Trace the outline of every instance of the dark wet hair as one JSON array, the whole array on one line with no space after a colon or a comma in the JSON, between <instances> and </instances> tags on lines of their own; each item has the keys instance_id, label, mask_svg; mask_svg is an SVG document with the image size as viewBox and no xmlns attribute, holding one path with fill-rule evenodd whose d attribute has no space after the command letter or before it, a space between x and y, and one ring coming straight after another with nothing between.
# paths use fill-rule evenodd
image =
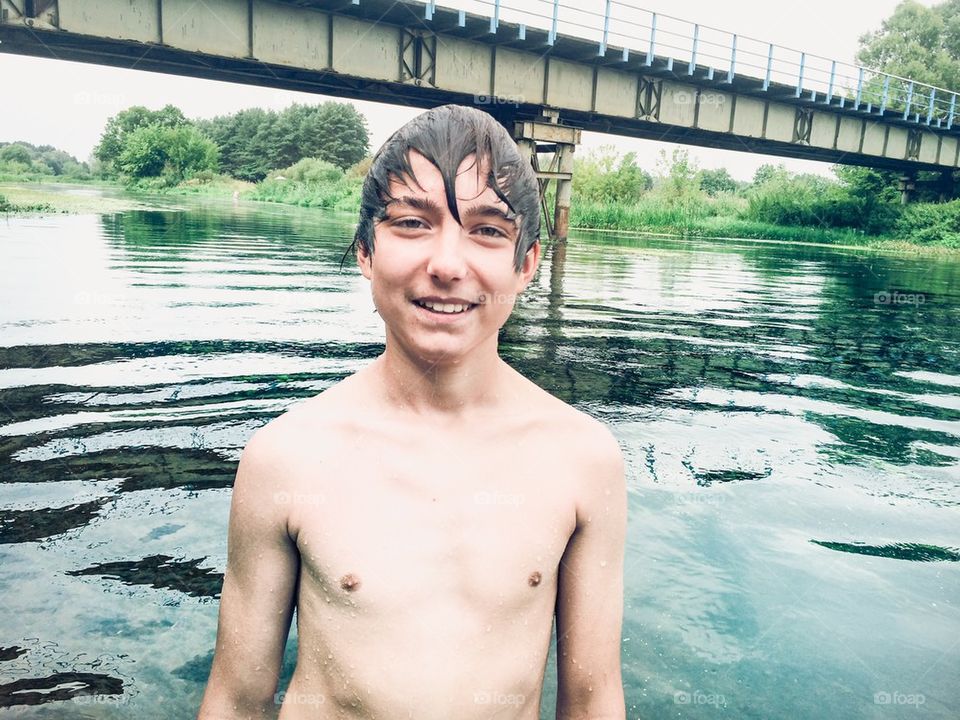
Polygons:
<instances>
[{"instance_id":1,"label":"dark wet hair","mask_svg":"<svg viewBox=\"0 0 960 720\"><path fill-rule=\"evenodd\" d=\"M540 237L539 187L532 165L524 161L515 142L506 129L487 113L471 107L446 104L419 115L395 132L376 153L362 189L360 216L351 250L355 251L361 246L366 254L373 254L375 224L385 219L387 203L393 198L389 193L390 180L405 182L407 177L418 183L409 161L409 152L414 149L437 167L443 179L448 207L454 219L460 222L455 191L457 169L466 157L475 154L477 174L484 165L488 168L486 183L507 206L518 222L518 231L513 268L519 273L526 253Z\"/></svg>"}]
</instances>

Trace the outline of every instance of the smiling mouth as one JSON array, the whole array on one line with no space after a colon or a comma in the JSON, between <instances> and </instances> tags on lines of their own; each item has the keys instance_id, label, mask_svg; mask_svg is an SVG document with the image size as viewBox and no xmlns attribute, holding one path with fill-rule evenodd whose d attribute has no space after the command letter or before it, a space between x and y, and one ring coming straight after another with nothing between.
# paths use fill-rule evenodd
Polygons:
<instances>
[{"instance_id":1,"label":"smiling mouth","mask_svg":"<svg viewBox=\"0 0 960 720\"><path fill-rule=\"evenodd\" d=\"M476 307L476 304L446 304L429 302L414 300L414 304L429 311L439 314L447 314L454 315L464 313Z\"/></svg>"}]
</instances>

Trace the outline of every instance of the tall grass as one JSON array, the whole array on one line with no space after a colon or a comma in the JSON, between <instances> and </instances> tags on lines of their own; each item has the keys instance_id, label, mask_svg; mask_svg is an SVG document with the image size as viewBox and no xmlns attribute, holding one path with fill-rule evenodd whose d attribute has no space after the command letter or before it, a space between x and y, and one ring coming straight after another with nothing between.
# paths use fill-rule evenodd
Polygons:
<instances>
[{"instance_id":1,"label":"tall grass","mask_svg":"<svg viewBox=\"0 0 960 720\"><path fill-rule=\"evenodd\" d=\"M800 226L784 226L738 217L725 206L670 207L648 200L631 207L612 204L585 203L578 206L575 201L571 211L571 225L583 229L604 229L645 232L663 232L694 237L767 239L785 241L855 245L882 241L884 237L867 235L856 229Z\"/></svg>"},{"instance_id":2,"label":"tall grass","mask_svg":"<svg viewBox=\"0 0 960 720\"><path fill-rule=\"evenodd\" d=\"M573 197L570 218L571 225L578 227L605 229L639 230L648 229L686 231L702 226L705 219L722 215L736 215L744 201L732 196L723 195L713 198L695 196L682 202L673 202L668 198L652 193L641 197L637 203L629 204L611 202L579 201Z\"/></svg>"}]
</instances>

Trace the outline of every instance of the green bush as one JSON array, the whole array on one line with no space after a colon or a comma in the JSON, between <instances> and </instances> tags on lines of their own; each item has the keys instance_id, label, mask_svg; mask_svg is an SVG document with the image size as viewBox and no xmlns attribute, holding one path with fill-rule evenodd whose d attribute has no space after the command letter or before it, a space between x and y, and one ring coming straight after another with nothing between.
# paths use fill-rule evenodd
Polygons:
<instances>
[{"instance_id":1,"label":"green bush","mask_svg":"<svg viewBox=\"0 0 960 720\"><path fill-rule=\"evenodd\" d=\"M359 161L345 170L346 177L351 178L358 178L362 180L366 177L372 165L373 157L369 155L367 155Z\"/></svg>"},{"instance_id":2,"label":"green bush","mask_svg":"<svg viewBox=\"0 0 960 720\"><path fill-rule=\"evenodd\" d=\"M288 180L299 182L324 184L335 183L345 176L341 169L329 162L316 158L303 158L291 166L282 170L270 173L271 177L281 176Z\"/></svg>"},{"instance_id":3,"label":"green bush","mask_svg":"<svg viewBox=\"0 0 960 720\"><path fill-rule=\"evenodd\" d=\"M947 203L919 203L906 206L894 228L896 237L910 242L927 245L940 245L951 248L960 248L960 199Z\"/></svg>"},{"instance_id":4,"label":"green bush","mask_svg":"<svg viewBox=\"0 0 960 720\"><path fill-rule=\"evenodd\" d=\"M194 174L192 180L199 184L207 184L213 182L213 181L222 177L212 170L208 169L198 171Z\"/></svg>"},{"instance_id":5,"label":"green bush","mask_svg":"<svg viewBox=\"0 0 960 720\"><path fill-rule=\"evenodd\" d=\"M742 215L743 219L780 225L828 228L854 228L873 235L888 232L898 217L901 208L886 194L861 191L847 183L839 183L828 178L814 175L801 175L791 176L784 172L769 172L748 191L748 206Z\"/></svg>"}]
</instances>

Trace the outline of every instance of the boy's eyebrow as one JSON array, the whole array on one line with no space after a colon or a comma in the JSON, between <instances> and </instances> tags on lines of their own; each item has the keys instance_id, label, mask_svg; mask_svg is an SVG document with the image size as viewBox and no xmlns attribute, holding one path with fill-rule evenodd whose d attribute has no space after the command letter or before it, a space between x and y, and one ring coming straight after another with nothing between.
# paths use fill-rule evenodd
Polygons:
<instances>
[{"instance_id":1,"label":"boy's eyebrow","mask_svg":"<svg viewBox=\"0 0 960 720\"><path fill-rule=\"evenodd\" d=\"M494 217L516 225L516 216L509 214L495 205L480 203L464 209L460 216L465 218L476 217ZM442 214L443 208L430 198L426 197L400 196L389 201L386 205L387 208L392 205L408 207L414 209L437 214Z\"/></svg>"},{"instance_id":2,"label":"boy's eyebrow","mask_svg":"<svg viewBox=\"0 0 960 720\"><path fill-rule=\"evenodd\" d=\"M414 209L440 214L442 212L442 208L430 198L422 198L407 196L402 196L393 199L386 203L386 208L392 205L405 206Z\"/></svg>"},{"instance_id":3,"label":"boy's eyebrow","mask_svg":"<svg viewBox=\"0 0 960 720\"><path fill-rule=\"evenodd\" d=\"M467 208L460 214L464 217L495 217L516 225L516 216L507 213L496 206L488 204L477 204Z\"/></svg>"}]
</instances>

